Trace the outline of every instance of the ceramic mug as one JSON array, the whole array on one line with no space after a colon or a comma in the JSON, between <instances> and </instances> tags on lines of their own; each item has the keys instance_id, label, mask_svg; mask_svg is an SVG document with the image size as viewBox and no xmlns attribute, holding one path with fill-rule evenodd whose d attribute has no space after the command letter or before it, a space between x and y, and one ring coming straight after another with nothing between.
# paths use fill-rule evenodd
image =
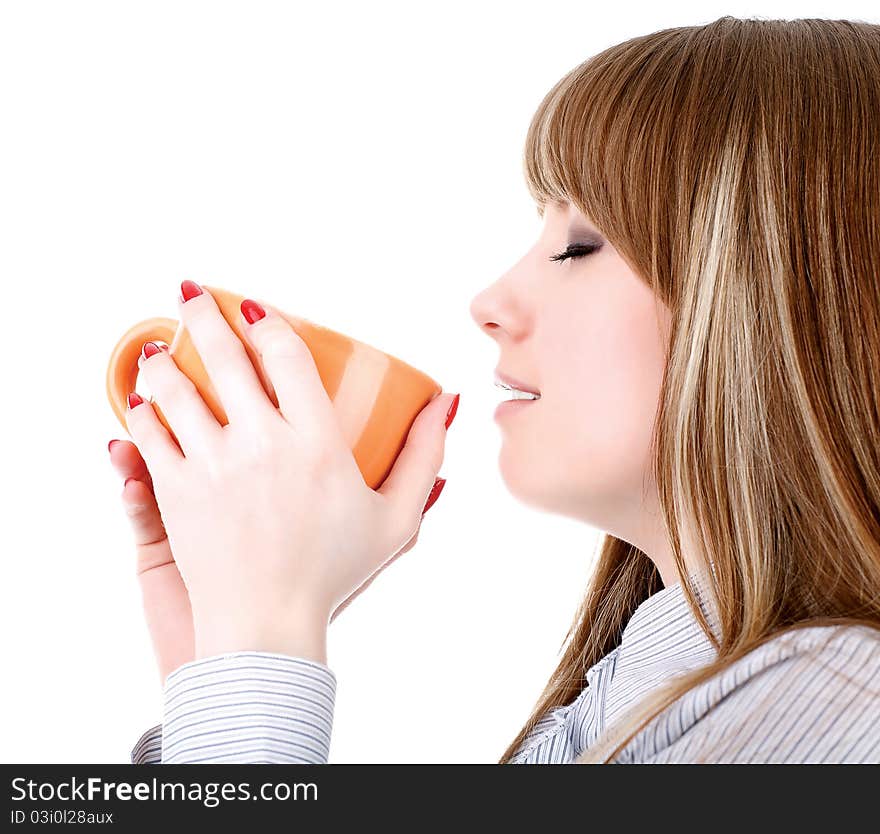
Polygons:
<instances>
[{"instance_id":1,"label":"ceramic mug","mask_svg":"<svg viewBox=\"0 0 880 834\"><path fill-rule=\"evenodd\" d=\"M410 428L417 415L443 389L431 377L399 359L362 342L299 317L278 311L306 343L313 357L324 387L332 401L342 433L352 452L366 484L375 490L385 480L404 445ZM169 318L151 318L134 325L121 338L113 350L107 367L106 388L109 401L122 426L126 428L127 395L134 390L139 370L138 360L144 341L163 341L179 369L191 380L221 425L228 425L228 419L187 330L179 321ZM214 298L222 314L242 342L267 394L277 409L278 403L274 388L262 369L262 364L244 334L240 306L245 297L223 289L201 285ZM158 404L150 401L164 427L175 437Z\"/></svg>"}]
</instances>

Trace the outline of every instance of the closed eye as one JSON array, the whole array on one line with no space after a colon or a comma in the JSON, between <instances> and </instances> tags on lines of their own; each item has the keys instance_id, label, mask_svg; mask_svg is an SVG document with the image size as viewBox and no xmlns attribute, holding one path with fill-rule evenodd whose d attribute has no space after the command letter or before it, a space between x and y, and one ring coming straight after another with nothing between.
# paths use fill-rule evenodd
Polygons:
<instances>
[{"instance_id":1,"label":"closed eye","mask_svg":"<svg viewBox=\"0 0 880 834\"><path fill-rule=\"evenodd\" d=\"M551 256L549 260L561 262L569 258L574 259L588 255L600 248L599 244L570 244L564 251Z\"/></svg>"}]
</instances>

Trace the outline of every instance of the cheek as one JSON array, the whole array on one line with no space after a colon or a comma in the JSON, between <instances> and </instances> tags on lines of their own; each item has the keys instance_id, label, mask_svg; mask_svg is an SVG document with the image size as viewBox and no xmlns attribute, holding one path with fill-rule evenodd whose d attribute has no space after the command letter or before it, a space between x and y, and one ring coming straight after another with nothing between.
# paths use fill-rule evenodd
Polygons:
<instances>
[{"instance_id":1,"label":"cheek","mask_svg":"<svg viewBox=\"0 0 880 834\"><path fill-rule=\"evenodd\" d=\"M631 305L609 309L606 305L604 317L580 323L578 342L559 355L568 357L564 364L568 385L556 378L550 421L560 457L571 462L570 469L582 486L610 493L627 492L640 487L649 465L651 437L657 407L664 360L653 306L645 311Z\"/></svg>"}]
</instances>

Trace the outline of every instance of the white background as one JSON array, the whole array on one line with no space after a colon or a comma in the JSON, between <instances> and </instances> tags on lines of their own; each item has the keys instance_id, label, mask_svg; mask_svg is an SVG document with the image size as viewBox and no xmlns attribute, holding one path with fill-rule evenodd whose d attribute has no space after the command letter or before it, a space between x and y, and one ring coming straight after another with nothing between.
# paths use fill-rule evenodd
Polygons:
<instances>
[{"instance_id":1,"label":"white background","mask_svg":"<svg viewBox=\"0 0 880 834\"><path fill-rule=\"evenodd\" d=\"M532 510L508 494L496 466L501 437L491 415L502 394L491 384L499 349L472 321L467 307L474 295L509 269L533 243L541 226L520 172L527 123L545 92L569 69L612 43L670 26L702 24L723 16L871 18L875 3L738 3L596 4L584 2L304 3L236 2L0 2L0 277L3 294L0 633L2 656L0 759L5 762L125 762L142 731L161 721L162 692L140 606L129 526L120 501L122 485L106 454L109 439L127 437L105 400L104 375L109 351L130 324L154 315L175 317L179 283L185 277L259 298L398 355L462 396L441 472L449 483L424 523L417 546L382 574L329 628L327 661L339 680L330 762L494 762L518 731L559 659L557 653L588 580L599 532L572 520Z\"/></svg>"}]
</instances>

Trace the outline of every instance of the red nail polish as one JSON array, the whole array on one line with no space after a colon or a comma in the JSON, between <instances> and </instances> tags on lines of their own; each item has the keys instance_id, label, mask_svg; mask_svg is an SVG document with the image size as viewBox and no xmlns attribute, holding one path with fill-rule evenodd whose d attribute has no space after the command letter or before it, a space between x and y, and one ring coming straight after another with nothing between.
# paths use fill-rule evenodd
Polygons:
<instances>
[{"instance_id":1,"label":"red nail polish","mask_svg":"<svg viewBox=\"0 0 880 834\"><path fill-rule=\"evenodd\" d=\"M422 512L422 516L433 506L443 489L447 479L437 477L435 481Z\"/></svg>"},{"instance_id":2,"label":"red nail polish","mask_svg":"<svg viewBox=\"0 0 880 834\"><path fill-rule=\"evenodd\" d=\"M456 394L456 395L451 404L448 411L445 426L447 430L453 421L456 414L460 397L460 394Z\"/></svg>"},{"instance_id":3,"label":"red nail polish","mask_svg":"<svg viewBox=\"0 0 880 834\"><path fill-rule=\"evenodd\" d=\"M133 392L128 395L128 401L129 409L132 409L139 405L143 403L143 399L135 392Z\"/></svg>"},{"instance_id":4,"label":"red nail polish","mask_svg":"<svg viewBox=\"0 0 880 834\"><path fill-rule=\"evenodd\" d=\"M184 302L188 301L197 296L202 294L202 289L196 282L189 280L184 280L181 284L181 295L184 301Z\"/></svg>"},{"instance_id":5,"label":"red nail polish","mask_svg":"<svg viewBox=\"0 0 880 834\"><path fill-rule=\"evenodd\" d=\"M242 313L250 325L265 317L265 310L256 302L250 299L244 299L241 303L240 308Z\"/></svg>"},{"instance_id":6,"label":"red nail polish","mask_svg":"<svg viewBox=\"0 0 880 834\"><path fill-rule=\"evenodd\" d=\"M142 351L142 356L146 359L160 352L160 348L154 342L149 341L143 344Z\"/></svg>"},{"instance_id":7,"label":"red nail polish","mask_svg":"<svg viewBox=\"0 0 880 834\"><path fill-rule=\"evenodd\" d=\"M112 452L113 444L120 442L116 439L113 439L109 441L108 446L108 452Z\"/></svg>"}]
</instances>

